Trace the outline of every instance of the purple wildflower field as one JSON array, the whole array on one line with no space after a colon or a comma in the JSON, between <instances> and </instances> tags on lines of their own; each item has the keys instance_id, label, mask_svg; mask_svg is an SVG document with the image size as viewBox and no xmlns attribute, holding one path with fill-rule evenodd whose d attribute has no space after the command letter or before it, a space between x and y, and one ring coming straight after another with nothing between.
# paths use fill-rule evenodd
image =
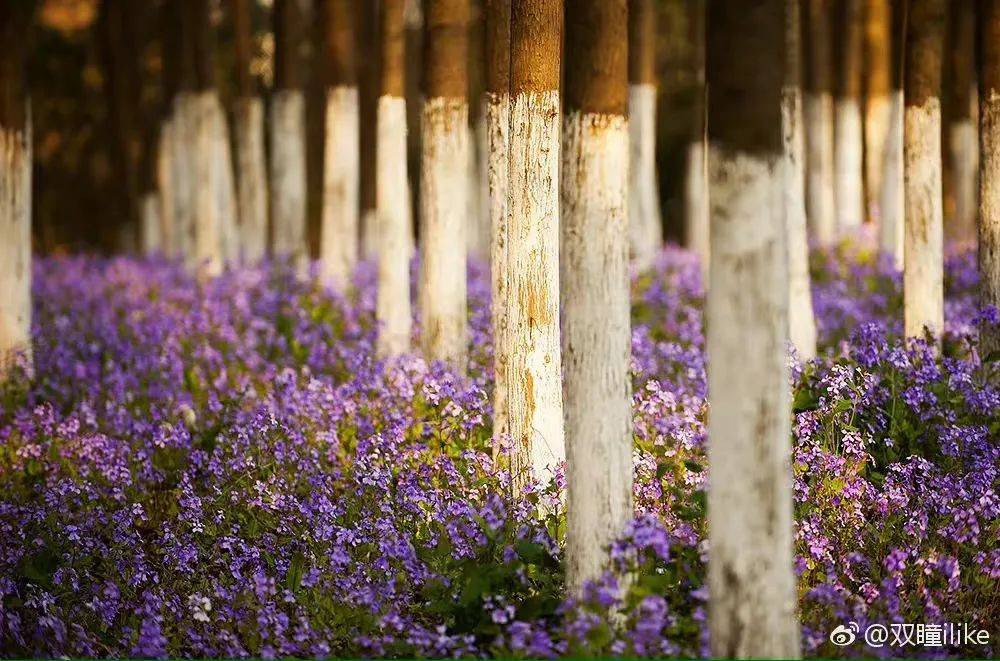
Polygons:
<instances>
[{"instance_id":1,"label":"purple wildflower field","mask_svg":"<svg viewBox=\"0 0 1000 661\"><path fill-rule=\"evenodd\" d=\"M374 269L363 265L347 298L279 265L231 271L201 283L172 262L58 256L39 260L35 272L35 378L17 377L3 386L0 425L0 655L96 657L701 656L707 655L705 564L705 440L706 384L699 268L691 254L669 247L633 284L633 358L636 518L612 550L616 570L576 600L565 599L561 545L564 529L560 478L514 502L506 494L507 476L491 454L489 276L479 264L470 266L471 362L468 379L414 356L386 363L374 359ZM811 256L821 357L804 365L792 355L796 544L803 645L808 656L894 656L915 650L833 646L828 634L841 623L959 622L994 631L1000 619L1000 503L996 491L1000 461L1000 391L996 358L978 355L974 330L984 314L996 322L997 311L978 311L975 255L958 253L946 261L947 329L940 352L924 341L901 341L901 276L862 242ZM962 645L923 650L942 657L993 656L993 646Z\"/></svg>"}]
</instances>

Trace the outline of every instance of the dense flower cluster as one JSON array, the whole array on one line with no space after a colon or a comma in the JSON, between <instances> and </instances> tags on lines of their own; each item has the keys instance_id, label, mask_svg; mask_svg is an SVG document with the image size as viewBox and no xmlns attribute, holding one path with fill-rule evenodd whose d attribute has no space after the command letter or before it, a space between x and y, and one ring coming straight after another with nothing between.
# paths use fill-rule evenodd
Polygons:
<instances>
[{"instance_id":1,"label":"dense flower cluster","mask_svg":"<svg viewBox=\"0 0 1000 661\"><path fill-rule=\"evenodd\" d=\"M706 382L698 267L690 254L667 248L653 271L635 278L633 352L637 516L611 550L615 570L574 599L566 599L562 564L563 476L512 499L502 456L494 458L491 446L488 277L477 264L470 269L471 355L468 378L414 357L375 361L374 273L362 266L347 297L298 277L280 264L230 271L211 281L196 281L171 262L51 257L35 267L35 376L11 379L0 392L0 656L421 656L698 655L707 653L705 565L705 450ZM838 623L965 622L986 629L1000 620L997 473L1000 462L1000 400L995 367L976 354L975 260L963 254L948 261L947 331L941 347L900 339L900 275L856 245L814 255L815 298L822 357L805 365L791 357L796 416L794 453L797 563L804 647L811 655L892 654L892 649L837 648L827 638ZM896 654L993 654L990 647L895 650Z\"/></svg>"}]
</instances>

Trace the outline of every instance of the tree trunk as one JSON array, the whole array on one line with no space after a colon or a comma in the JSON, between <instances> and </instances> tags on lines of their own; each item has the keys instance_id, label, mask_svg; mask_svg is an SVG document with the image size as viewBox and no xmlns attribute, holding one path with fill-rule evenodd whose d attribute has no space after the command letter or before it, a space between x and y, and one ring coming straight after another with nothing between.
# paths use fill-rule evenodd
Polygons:
<instances>
[{"instance_id":1,"label":"tree trunk","mask_svg":"<svg viewBox=\"0 0 1000 661\"><path fill-rule=\"evenodd\" d=\"M509 430L507 393L509 388L508 366L510 359L508 306L506 300L509 285L508 262L508 224L507 214L509 190L510 76L511 42L511 0L485 0L486 118L488 137L488 162L487 166L489 193L490 251L494 385L493 400L493 438L494 454L508 439Z\"/></svg>"},{"instance_id":2,"label":"tree trunk","mask_svg":"<svg viewBox=\"0 0 1000 661\"><path fill-rule=\"evenodd\" d=\"M883 161L881 188L879 192L879 243L881 252L890 256L897 269L903 268L904 205L903 130L904 118L903 69L905 34L906 0L893 0L891 4L892 33L891 46L892 56L891 77L892 87L890 99L889 121Z\"/></svg>"},{"instance_id":3,"label":"tree trunk","mask_svg":"<svg viewBox=\"0 0 1000 661\"><path fill-rule=\"evenodd\" d=\"M465 251L467 226L468 166L467 40L468 0L428 0L425 6L425 99L422 119L421 200L421 267L419 292L423 351L428 359L445 361L464 373L467 348L466 261Z\"/></svg>"},{"instance_id":4,"label":"tree trunk","mask_svg":"<svg viewBox=\"0 0 1000 661\"><path fill-rule=\"evenodd\" d=\"M320 266L322 278L344 288L349 282L358 258L359 250L359 186L360 128L359 99L355 61L353 32L357 21L354 0L325 0L321 3L326 57L325 145L323 165L322 216L320 235Z\"/></svg>"},{"instance_id":5,"label":"tree trunk","mask_svg":"<svg viewBox=\"0 0 1000 661\"><path fill-rule=\"evenodd\" d=\"M864 125L865 197L868 216L874 219L880 219L879 196L882 186L886 144L889 131L891 111L891 83L893 42L890 0L869 0L866 5L863 72L864 86Z\"/></svg>"},{"instance_id":6,"label":"tree trunk","mask_svg":"<svg viewBox=\"0 0 1000 661\"><path fill-rule=\"evenodd\" d=\"M298 50L304 38L299 0L274 0L275 72L275 90L273 94L270 124L271 156L270 172L271 252L276 256L290 260L300 272L304 271L309 259L307 228L305 121L305 97L302 84L302 64Z\"/></svg>"},{"instance_id":7,"label":"tree trunk","mask_svg":"<svg viewBox=\"0 0 1000 661\"><path fill-rule=\"evenodd\" d=\"M943 229L941 143L941 70L946 11L944 0L910 0L906 45L905 80L904 153L905 198L904 323L906 336L921 337L926 327L935 335L943 331Z\"/></svg>"},{"instance_id":8,"label":"tree trunk","mask_svg":"<svg viewBox=\"0 0 1000 661\"><path fill-rule=\"evenodd\" d=\"M839 71L835 109L835 203L838 230L848 232L860 226L864 220L863 159L864 141L861 108L861 93L864 22L862 0L843 0L836 5L839 20L838 59Z\"/></svg>"},{"instance_id":9,"label":"tree trunk","mask_svg":"<svg viewBox=\"0 0 1000 661\"><path fill-rule=\"evenodd\" d=\"M807 217L814 240L823 245L831 244L836 234L836 219L834 189L834 141L832 86L832 62L829 0L809 0L807 6L808 49L807 53L808 71L804 109L805 124L807 128Z\"/></svg>"},{"instance_id":10,"label":"tree trunk","mask_svg":"<svg viewBox=\"0 0 1000 661\"><path fill-rule=\"evenodd\" d=\"M410 273L410 247L412 238L409 185L407 167L407 141L405 83L405 45L404 0L382 0L379 10L380 40L382 65L377 115L377 135L376 154L377 162L376 185L378 236L378 279L376 313L379 329L377 353L386 358L409 351L411 328Z\"/></svg>"},{"instance_id":11,"label":"tree trunk","mask_svg":"<svg viewBox=\"0 0 1000 661\"><path fill-rule=\"evenodd\" d=\"M948 241L971 244L975 241L978 200L978 123L975 116L977 101L975 70L976 15L974 1L969 1L949 4L949 43L947 60L949 91L947 107L947 176L945 180L945 236Z\"/></svg>"},{"instance_id":12,"label":"tree trunk","mask_svg":"<svg viewBox=\"0 0 1000 661\"><path fill-rule=\"evenodd\" d=\"M792 479L790 463L790 397L786 360L788 289L787 284L787 253L782 200L784 181L781 103L785 55L785 0L764 0L751 6L724 0L710 0L707 45L707 75L711 98L708 120L712 258L706 312L709 398L711 409L709 420L709 621L712 656L730 658L796 658L800 654L793 564Z\"/></svg>"},{"instance_id":13,"label":"tree trunk","mask_svg":"<svg viewBox=\"0 0 1000 661\"><path fill-rule=\"evenodd\" d=\"M511 442L510 463L513 490L516 495L531 478L543 481L551 480L552 470L565 459L565 447L561 379L561 355L559 325L559 256L560 73L563 7L559 0L521 0L511 5L510 129L508 135L507 228L506 251L507 293L501 302L508 327L507 418Z\"/></svg>"},{"instance_id":14,"label":"tree trunk","mask_svg":"<svg viewBox=\"0 0 1000 661\"><path fill-rule=\"evenodd\" d=\"M980 73L980 199L978 232L979 246L980 296L982 305L1000 312L1000 0L981 0ZM1000 324L987 322L980 328L980 355L985 358L1000 350Z\"/></svg>"},{"instance_id":15,"label":"tree trunk","mask_svg":"<svg viewBox=\"0 0 1000 661\"><path fill-rule=\"evenodd\" d=\"M628 258L629 200L629 129L626 114L629 100L628 52L629 0L580 0L566 16L566 112L563 123L562 185L560 271L563 328L564 392L567 447L567 580L571 590L580 591L585 581L598 579L609 564L608 548L632 516L632 432L630 370L630 320ZM652 218L642 218L646 243ZM643 81L644 92L655 91L655 86ZM632 166L652 164L636 162L633 151Z\"/></svg>"},{"instance_id":16,"label":"tree trunk","mask_svg":"<svg viewBox=\"0 0 1000 661\"><path fill-rule=\"evenodd\" d=\"M696 78L692 138L687 151L684 195L685 199L685 245L699 257L703 284L707 286L709 262L709 207L707 181L706 91L705 86L705 16L707 0L691 0L689 4L689 14L691 18L691 42L694 53ZM629 123L636 122L633 115Z\"/></svg>"},{"instance_id":17,"label":"tree trunk","mask_svg":"<svg viewBox=\"0 0 1000 661\"><path fill-rule=\"evenodd\" d=\"M644 270L650 266L662 243L662 230L655 158L656 144L656 103L657 97L655 59L656 29L656 5L653 0L628 0L628 35L622 38L627 47L630 144L629 166L629 224L630 252L638 267Z\"/></svg>"},{"instance_id":18,"label":"tree trunk","mask_svg":"<svg viewBox=\"0 0 1000 661\"><path fill-rule=\"evenodd\" d=\"M25 77L25 63L27 52L26 33L31 23L31 11L21 4L5 3L0 6L0 381L8 376L22 356L30 366L32 358L31 335L31 179L32 157L31 122Z\"/></svg>"},{"instance_id":19,"label":"tree trunk","mask_svg":"<svg viewBox=\"0 0 1000 661\"><path fill-rule=\"evenodd\" d=\"M361 258L374 258L378 251L376 226L377 220L377 156L376 152L377 130L376 121L360 121L358 144L359 145L358 174L359 231L360 235L358 253ZM379 94L379 74L380 70L378 36L378 2L354 0L355 12L355 22L358 26L358 37L355 41L357 54L372 54L357 59L357 79L359 117L364 118L376 117Z\"/></svg>"},{"instance_id":20,"label":"tree trunk","mask_svg":"<svg viewBox=\"0 0 1000 661\"><path fill-rule=\"evenodd\" d=\"M467 253L479 260L487 260L489 255L490 228L489 221L487 173L484 168L486 164L487 138L484 124L485 120L485 57L484 12L482 0L472 0L470 17L467 67L469 78L469 106L470 110L469 139L469 163L467 167L469 192L467 201L469 229L467 236Z\"/></svg>"},{"instance_id":21,"label":"tree trunk","mask_svg":"<svg viewBox=\"0 0 1000 661\"><path fill-rule=\"evenodd\" d=\"M236 180L240 258L247 263L257 263L267 254L267 181L264 134L264 106L256 91L250 69L252 53L252 25L250 0L231 0L234 36L236 76L238 83L238 97L235 103Z\"/></svg>"},{"instance_id":22,"label":"tree trunk","mask_svg":"<svg viewBox=\"0 0 1000 661\"><path fill-rule=\"evenodd\" d=\"M803 128L801 78L801 41L800 0L786 0L786 77L782 95L782 117L785 177L784 198L788 249L789 297L789 329L790 339L803 361L816 356L816 328L812 303L809 269L809 252L805 205L804 133Z\"/></svg>"}]
</instances>

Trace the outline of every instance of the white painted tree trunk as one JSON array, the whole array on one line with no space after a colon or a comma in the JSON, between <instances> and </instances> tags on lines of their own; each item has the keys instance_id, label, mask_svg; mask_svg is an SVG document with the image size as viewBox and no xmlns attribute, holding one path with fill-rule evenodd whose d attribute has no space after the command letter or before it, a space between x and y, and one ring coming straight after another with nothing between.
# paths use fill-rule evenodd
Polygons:
<instances>
[{"instance_id":1,"label":"white painted tree trunk","mask_svg":"<svg viewBox=\"0 0 1000 661\"><path fill-rule=\"evenodd\" d=\"M239 234L241 259L247 263L255 264L265 257L267 249L268 198L264 134L264 108L262 99L254 97L238 99L236 106L236 125L235 129L236 145Z\"/></svg>"},{"instance_id":2,"label":"white painted tree trunk","mask_svg":"<svg viewBox=\"0 0 1000 661\"><path fill-rule=\"evenodd\" d=\"M567 447L567 578L571 589L578 591L586 581L598 579L608 566L608 548L632 516L632 421L630 371L630 318L628 258L629 122L622 116L573 111L565 117L563 136L561 266L560 273L563 328L564 394Z\"/></svg>"},{"instance_id":3,"label":"white painted tree trunk","mask_svg":"<svg viewBox=\"0 0 1000 661\"><path fill-rule=\"evenodd\" d=\"M943 222L941 156L941 113L939 99L930 98L921 106L906 106L904 120L905 222L904 245L904 320L905 332L908 337L922 337L925 328L938 335L943 329Z\"/></svg>"},{"instance_id":4,"label":"white painted tree trunk","mask_svg":"<svg viewBox=\"0 0 1000 661\"><path fill-rule=\"evenodd\" d=\"M971 119L967 118L949 124L948 133L949 149L951 153L953 192L955 201L954 216L951 220L956 229L953 235L965 242L974 240L978 207L979 134L977 123Z\"/></svg>"},{"instance_id":5,"label":"white painted tree trunk","mask_svg":"<svg viewBox=\"0 0 1000 661\"><path fill-rule=\"evenodd\" d=\"M809 267L809 251L805 205L805 140L802 122L802 96L799 86L783 88L782 109L785 179L784 191L785 219L788 253L789 313L789 337L800 358L807 360L816 356L816 328L811 293Z\"/></svg>"},{"instance_id":6,"label":"white painted tree trunk","mask_svg":"<svg viewBox=\"0 0 1000 661\"><path fill-rule=\"evenodd\" d=\"M465 101L438 97L425 101L422 116L421 203L421 265L419 294L422 348L428 360L443 360L462 372L466 369L467 339L466 252L468 177L468 106Z\"/></svg>"},{"instance_id":7,"label":"white painted tree trunk","mask_svg":"<svg viewBox=\"0 0 1000 661\"><path fill-rule=\"evenodd\" d=\"M490 250L493 349L494 353L493 434L495 451L509 433L507 402L509 353L509 311L506 297L508 289L508 235L507 222L509 167L510 103L509 94L488 93L486 100L486 123L488 135L488 154L487 173L489 190Z\"/></svg>"},{"instance_id":8,"label":"white painted tree trunk","mask_svg":"<svg viewBox=\"0 0 1000 661\"><path fill-rule=\"evenodd\" d=\"M320 270L324 280L343 288L347 287L358 259L360 231L359 220L360 122L358 88L353 86L339 86L328 91L326 101L326 141L324 153L322 219L320 238Z\"/></svg>"},{"instance_id":9,"label":"white painted tree trunk","mask_svg":"<svg viewBox=\"0 0 1000 661\"><path fill-rule=\"evenodd\" d=\"M175 185L177 134L175 114L171 113L161 124L158 142L156 174L160 205L159 216L161 225L159 232L163 255L174 258L178 256L178 242L179 222L176 211L177 193Z\"/></svg>"},{"instance_id":10,"label":"white painted tree trunk","mask_svg":"<svg viewBox=\"0 0 1000 661\"><path fill-rule=\"evenodd\" d=\"M884 154L884 165L880 195L879 239L880 251L891 256L897 268L902 269L904 265L904 178L903 155L904 94L902 90L893 90L891 100L889 126Z\"/></svg>"},{"instance_id":11,"label":"white painted tree trunk","mask_svg":"<svg viewBox=\"0 0 1000 661\"><path fill-rule=\"evenodd\" d=\"M713 147L709 153L712 255L706 314L709 400L708 447L710 489L708 494L710 623L714 653L726 649L736 658L755 656L795 659L799 652L793 548L790 400L786 356L788 295L783 210L784 177L781 157L725 152Z\"/></svg>"},{"instance_id":12,"label":"white painted tree trunk","mask_svg":"<svg viewBox=\"0 0 1000 661\"><path fill-rule=\"evenodd\" d=\"M25 356L30 363L32 357L31 334L31 218L32 194L31 185L32 151L30 109L25 128L21 130L0 126L0 379L5 378L15 363L17 354Z\"/></svg>"},{"instance_id":13,"label":"white painted tree trunk","mask_svg":"<svg viewBox=\"0 0 1000 661\"><path fill-rule=\"evenodd\" d=\"M685 199L686 245L698 256L701 267L702 281L707 288L710 258L709 215L707 157L707 145L704 139L689 143L686 159Z\"/></svg>"},{"instance_id":14,"label":"white painted tree trunk","mask_svg":"<svg viewBox=\"0 0 1000 661\"><path fill-rule=\"evenodd\" d=\"M865 124L865 146L866 192L868 199L868 215L878 223L882 215L880 195L883 186L885 157L893 112L891 96L882 94L866 99Z\"/></svg>"},{"instance_id":15,"label":"white painted tree trunk","mask_svg":"<svg viewBox=\"0 0 1000 661\"><path fill-rule=\"evenodd\" d=\"M197 112L194 94L182 93L174 98L173 127L172 171L174 228L173 237L174 256L190 267L194 260L194 227L197 214L196 207L196 172L191 160L197 152L197 126L194 118Z\"/></svg>"},{"instance_id":16,"label":"white painted tree trunk","mask_svg":"<svg viewBox=\"0 0 1000 661\"><path fill-rule=\"evenodd\" d=\"M532 477L544 483L551 479L553 469L565 459L565 442L561 377L561 356L559 318L559 188L560 152L560 99L557 91L519 93L512 99L509 144L509 166L507 220L507 293L505 297L509 352L507 403L509 435L516 448L511 453L511 474L516 489Z\"/></svg>"},{"instance_id":17,"label":"white painted tree trunk","mask_svg":"<svg viewBox=\"0 0 1000 661\"><path fill-rule=\"evenodd\" d=\"M474 127L467 126L469 148L468 153L469 162L466 169L468 174L467 221L468 230L466 236L468 254L480 260L487 258L489 249L488 218L482 215L481 180L478 141L478 133Z\"/></svg>"},{"instance_id":18,"label":"white painted tree trunk","mask_svg":"<svg viewBox=\"0 0 1000 661\"><path fill-rule=\"evenodd\" d=\"M378 99L376 138L376 196L379 248L377 252L378 276L376 315L379 326L377 352L380 357L389 357L405 353L409 350L411 329L410 274L410 251L411 235L409 206L410 202L407 172L407 145L406 100L399 97L383 96Z\"/></svg>"},{"instance_id":19,"label":"white painted tree trunk","mask_svg":"<svg viewBox=\"0 0 1000 661\"><path fill-rule=\"evenodd\" d=\"M836 170L835 185L835 204L837 219L837 229L842 233L847 233L861 226L864 218L863 157L863 134L861 108L856 98L837 99L835 110L835 166Z\"/></svg>"},{"instance_id":20,"label":"white painted tree trunk","mask_svg":"<svg viewBox=\"0 0 1000 661\"><path fill-rule=\"evenodd\" d=\"M288 259L303 273L308 263L309 255L307 240L306 198L305 107L304 93L298 90L284 89L275 92L272 99L272 112L270 130L271 150L270 179L272 228L271 245L273 255Z\"/></svg>"},{"instance_id":21,"label":"white painted tree trunk","mask_svg":"<svg viewBox=\"0 0 1000 661\"><path fill-rule=\"evenodd\" d=\"M210 96L210 102L214 143L214 158L212 176L212 185L215 195L215 201L219 219L220 237L219 251L223 265L235 262L239 256L238 212L230 135L228 118L217 93L213 92Z\"/></svg>"},{"instance_id":22,"label":"white painted tree trunk","mask_svg":"<svg viewBox=\"0 0 1000 661\"><path fill-rule=\"evenodd\" d=\"M480 103L480 117L476 125L475 138L476 142L478 182L477 181L479 208L478 212L482 236L482 258L489 259L492 233L491 215L491 204L489 184L489 133L487 125L487 102L484 96Z\"/></svg>"},{"instance_id":23,"label":"white painted tree trunk","mask_svg":"<svg viewBox=\"0 0 1000 661\"><path fill-rule=\"evenodd\" d=\"M629 224L630 252L639 269L646 269L651 265L662 244L662 232L655 158L656 136L656 86L651 84L630 84L629 89L629 106L630 154L627 169L629 176Z\"/></svg>"},{"instance_id":24,"label":"white painted tree trunk","mask_svg":"<svg viewBox=\"0 0 1000 661\"><path fill-rule=\"evenodd\" d=\"M154 191L146 191L142 196L140 203L140 234L142 253L147 256L163 254L163 245L161 232L162 226L160 215L161 208L160 195Z\"/></svg>"},{"instance_id":25,"label":"white painted tree trunk","mask_svg":"<svg viewBox=\"0 0 1000 661\"><path fill-rule=\"evenodd\" d=\"M834 192L833 109L833 101L828 93L810 93L805 96L805 123L809 130L807 136L807 216L809 227L815 240L822 245L828 245L834 241L836 233L835 199Z\"/></svg>"}]
</instances>

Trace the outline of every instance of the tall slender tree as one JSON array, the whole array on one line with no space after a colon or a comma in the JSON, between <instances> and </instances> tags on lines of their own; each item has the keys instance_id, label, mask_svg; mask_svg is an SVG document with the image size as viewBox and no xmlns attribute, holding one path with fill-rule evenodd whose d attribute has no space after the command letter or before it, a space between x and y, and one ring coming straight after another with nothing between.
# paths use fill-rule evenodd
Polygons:
<instances>
[{"instance_id":1,"label":"tall slender tree","mask_svg":"<svg viewBox=\"0 0 1000 661\"><path fill-rule=\"evenodd\" d=\"M780 201L784 184L781 96L786 62L785 43L785 0L763 0L752 4L710 0L707 40L707 76L711 96L708 115L712 254L707 304L708 387L711 410L708 433L709 482L708 509L709 539L709 620L712 656L733 658L750 657L796 658L799 653L799 634L795 616L796 592L792 550L792 489L790 431L790 395L786 359L788 291L784 212Z\"/></svg>"},{"instance_id":2,"label":"tall slender tree","mask_svg":"<svg viewBox=\"0 0 1000 661\"><path fill-rule=\"evenodd\" d=\"M0 2L0 293L0 380L8 375L21 354L31 361L31 181L32 159L31 120L26 80L27 33L31 22L30 3Z\"/></svg>"},{"instance_id":3,"label":"tall slender tree","mask_svg":"<svg viewBox=\"0 0 1000 661\"><path fill-rule=\"evenodd\" d=\"M251 68L253 48L252 0L230 0L234 37L236 77L238 97L235 102L235 132L238 216L241 258L247 262L255 264L265 256L267 248L267 230L268 216L267 181L264 136L264 110L263 101L258 94Z\"/></svg>"},{"instance_id":4,"label":"tall slender tree","mask_svg":"<svg viewBox=\"0 0 1000 661\"><path fill-rule=\"evenodd\" d=\"M632 515L632 426L629 361L631 344L628 260L629 205L639 201L629 197L629 101L634 112L649 114L648 98L636 98L635 76L629 87L628 64L628 0L579 0L566 15L566 111L563 122L560 280L563 324L564 392L567 446L567 570L570 587L579 590L587 580L597 579L608 566L608 548ZM632 167L651 164L637 162L633 151Z\"/></svg>"},{"instance_id":5,"label":"tall slender tree","mask_svg":"<svg viewBox=\"0 0 1000 661\"><path fill-rule=\"evenodd\" d=\"M469 0L428 0L425 4L425 97L422 118L421 199L421 267L419 293L423 351L429 359L443 360L464 371L467 351L466 266L465 246L468 185L468 148L467 55Z\"/></svg>"},{"instance_id":6,"label":"tall slender tree","mask_svg":"<svg viewBox=\"0 0 1000 661\"><path fill-rule=\"evenodd\" d=\"M835 203L838 230L849 230L860 226L864 219L863 162L863 130L861 106L864 20L862 0L842 0L835 4L838 28L837 51L837 76L834 129L835 139Z\"/></svg>"},{"instance_id":7,"label":"tall slender tree","mask_svg":"<svg viewBox=\"0 0 1000 661\"><path fill-rule=\"evenodd\" d=\"M879 199L883 178L884 158L891 112L891 82L893 47L891 12L891 0L868 0L865 7L864 58L862 69L864 84L864 127L865 199L869 218L878 219L881 213Z\"/></svg>"},{"instance_id":8,"label":"tall slender tree","mask_svg":"<svg viewBox=\"0 0 1000 661\"><path fill-rule=\"evenodd\" d=\"M494 448L498 448L509 432L507 417L507 401L509 353L508 334L508 308L506 301L508 286L507 244L508 240L507 222L509 166L511 29L511 0L485 0L485 32L486 86L485 110L488 139L487 151L488 155L487 170L489 193L491 291L493 302L491 320L492 326L494 362L493 424Z\"/></svg>"},{"instance_id":9,"label":"tall slender tree","mask_svg":"<svg viewBox=\"0 0 1000 661\"><path fill-rule=\"evenodd\" d=\"M812 302L809 269L809 252L805 203L805 156L801 80L801 27L800 0L786 0L786 74L782 95L782 116L785 176L784 197L788 253L789 313L790 340L802 359L812 359L816 353L816 327Z\"/></svg>"},{"instance_id":10,"label":"tall slender tree","mask_svg":"<svg viewBox=\"0 0 1000 661\"><path fill-rule=\"evenodd\" d=\"M354 0L324 0L319 5L324 29L325 69L326 81L325 144L323 165L322 216L320 235L320 268L324 278L341 286L346 285L357 261L359 250L359 180L360 136L359 96L355 61L354 34L357 18Z\"/></svg>"},{"instance_id":11,"label":"tall slender tree","mask_svg":"<svg viewBox=\"0 0 1000 661\"><path fill-rule=\"evenodd\" d=\"M274 79L270 125L271 157L270 174L271 249L274 255L290 259L300 270L304 268L309 256L307 229L305 122L305 98L303 87L302 63L299 50L304 38L302 10L299 0L274 0L273 10L275 50Z\"/></svg>"},{"instance_id":12,"label":"tall slender tree","mask_svg":"<svg viewBox=\"0 0 1000 661\"><path fill-rule=\"evenodd\" d=\"M944 230L946 239L966 243L974 241L976 233L976 219L978 203L978 126L976 121L977 99L975 74L976 14L974 0L949 3L946 69L947 92L944 96L944 114L947 119L947 152L945 160L946 176L944 180L946 209Z\"/></svg>"},{"instance_id":13,"label":"tall slender tree","mask_svg":"<svg viewBox=\"0 0 1000 661\"><path fill-rule=\"evenodd\" d=\"M937 334L943 330L943 229L941 145L941 103L942 60L946 14L946 0L910 0L907 21L905 75L904 156L905 195L904 272L904 323L906 336L922 336L925 328Z\"/></svg>"},{"instance_id":14,"label":"tall slender tree","mask_svg":"<svg viewBox=\"0 0 1000 661\"><path fill-rule=\"evenodd\" d=\"M979 246L978 259L980 275L981 304L1000 312L1000 0L980 0L980 97L980 197L978 233ZM980 334L980 353L984 358L1000 350L1000 324L995 318L984 322Z\"/></svg>"},{"instance_id":15,"label":"tall slender tree","mask_svg":"<svg viewBox=\"0 0 1000 661\"><path fill-rule=\"evenodd\" d=\"M890 46L892 56L891 65L891 87L888 129L884 150L881 187L879 191L879 244L881 252L890 256L897 268L902 268L904 253L904 194L903 135L904 113L903 74L907 0L892 0L890 8L891 13L892 35Z\"/></svg>"},{"instance_id":16,"label":"tall slender tree","mask_svg":"<svg viewBox=\"0 0 1000 661\"><path fill-rule=\"evenodd\" d=\"M485 124L485 5L484 0L471 0L468 45L468 62L470 122L469 127L469 164L467 168L469 182L467 247L469 255L481 260L489 259L490 228L488 198L488 136Z\"/></svg>"},{"instance_id":17,"label":"tall slender tree","mask_svg":"<svg viewBox=\"0 0 1000 661\"><path fill-rule=\"evenodd\" d=\"M699 256L703 283L707 284L709 260L709 217L707 175L706 97L705 76L705 19L707 0L689 0L688 8L690 23L689 33L694 62L695 82L691 137L687 148L684 196L685 214L685 245Z\"/></svg>"},{"instance_id":18,"label":"tall slender tree","mask_svg":"<svg viewBox=\"0 0 1000 661\"><path fill-rule=\"evenodd\" d=\"M404 18L405 0L382 0L379 9L379 21L381 57L380 88L377 109L376 150L377 167L376 181L378 252L378 281L376 315L380 326L377 350L382 357L405 353L410 347L411 318L410 283L409 266L412 240L410 194L407 165L407 141L405 83L405 25Z\"/></svg>"},{"instance_id":19,"label":"tall slender tree","mask_svg":"<svg viewBox=\"0 0 1000 661\"><path fill-rule=\"evenodd\" d=\"M805 39L808 70L804 108L805 124L807 128L807 217L813 237L820 244L828 244L834 239L836 232L836 218L834 188L834 139L832 85L833 76L830 19L830 0L808 0L806 18L808 39Z\"/></svg>"},{"instance_id":20,"label":"tall slender tree","mask_svg":"<svg viewBox=\"0 0 1000 661\"><path fill-rule=\"evenodd\" d=\"M558 0L520 0L511 3L510 92L510 127L508 134L507 224L506 229L507 291L501 302L507 325L507 421L511 441L510 466L515 493L532 477L543 481L551 476L550 471L565 459L565 449L561 375L562 371L559 326L559 255L560 75L563 16L563 4Z\"/></svg>"},{"instance_id":21,"label":"tall slender tree","mask_svg":"<svg viewBox=\"0 0 1000 661\"><path fill-rule=\"evenodd\" d=\"M657 92L655 58L656 26L656 3L652 0L628 0L628 34L622 36L622 44L628 38L628 109L630 117L629 198L629 224L630 252L641 269L649 267L662 243L662 229L655 157L656 148L656 112ZM575 7L568 14L575 15Z\"/></svg>"},{"instance_id":22,"label":"tall slender tree","mask_svg":"<svg viewBox=\"0 0 1000 661\"><path fill-rule=\"evenodd\" d=\"M180 85L183 44L181 36L181 8L179 2L168 0L162 4L160 20L161 30L161 88L162 102L157 151L156 176L160 202L160 234L163 253L169 257L176 258L182 256L182 217L189 213L184 203L185 197L180 193L187 188L189 172L179 167L180 151L182 147L176 108Z\"/></svg>"}]
</instances>

